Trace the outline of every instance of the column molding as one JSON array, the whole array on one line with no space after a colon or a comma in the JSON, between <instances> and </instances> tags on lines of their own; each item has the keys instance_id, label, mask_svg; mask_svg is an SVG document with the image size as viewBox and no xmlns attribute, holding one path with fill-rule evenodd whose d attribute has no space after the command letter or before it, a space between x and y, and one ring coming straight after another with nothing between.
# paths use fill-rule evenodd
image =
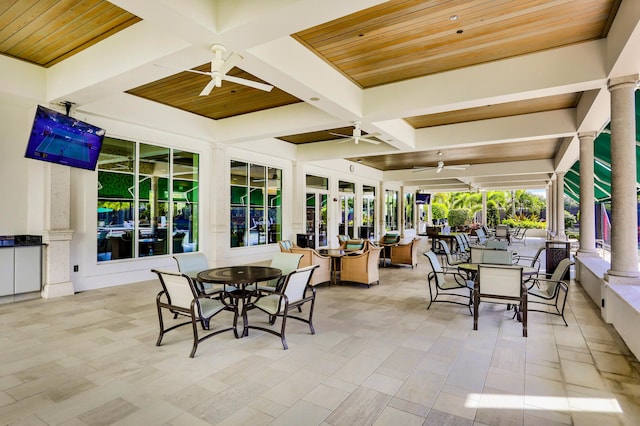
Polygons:
<instances>
[{"instance_id":1,"label":"column molding","mask_svg":"<svg viewBox=\"0 0 640 426\"><path fill-rule=\"evenodd\" d=\"M565 240L566 238L564 220L564 178L565 172L556 172L557 179L556 180L556 221L557 231L556 238L560 240Z\"/></svg>"},{"instance_id":2,"label":"column molding","mask_svg":"<svg viewBox=\"0 0 640 426\"><path fill-rule=\"evenodd\" d=\"M635 282L640 276L638 270L637 221L636 166L635 91L638 84L638 74L609 79L608 88L611 94L611 161L612 189L611 200L612 206L611 257L611 268L607 273L607 282Z\"/></svg>"},{"instance_id":3,"label":"column molding","mask_svg":"<svg viewBox=\"0 0 640 426\"><path fill-rule=\"evenodd\" d=\"M590 132L579 133L578 136L580 143L580 152L579 156L580 164L580 211L580 234L578 256L587 256L592 257L597 255L595 244L595 208L594 195L595 191L594 186L594 143L596 136L596 131Z\"/></svg>"}]
</instances>

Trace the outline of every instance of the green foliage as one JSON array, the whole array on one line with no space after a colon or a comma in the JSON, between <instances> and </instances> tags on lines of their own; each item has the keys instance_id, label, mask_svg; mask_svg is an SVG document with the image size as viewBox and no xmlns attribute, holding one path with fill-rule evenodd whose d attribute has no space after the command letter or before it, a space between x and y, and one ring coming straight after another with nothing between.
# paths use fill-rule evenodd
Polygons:
<instances>
[{"instance_id":1,"label":"green foliage","mask_svg":"<svg viewBox=\"0 0 640 426\"><path fill-rule=\"evenodd\" d=\"M565 210L564 213L564 219L565 229L568 229L573 227L577 221L576 216Z\"/></svg>"},{"instance_id":2,"label":"green foliage","mask_svg":"<svg viewBox=\"0 0 640 426\"><path fill-rule=\"evenodd\" d=\"M492 228L495 228L499 222L499 216L498 209L495 202L488 202L487 205L487 225Z\"/></svg>"},{"instance_id":3,"label":"green foliage","mask_svg":"<svg viewBox=\"0 0 640 426\"><path fill-rule=\"evenodd\" d=\"M532 218L528 218L523 215L515 215L503 220L501 224L505 224L512 228L542 229L546 229L546 222L539 220L536 215Z\"/></svg>"},{"instance_id":4,"label":"green foliage","mask_svg":"<svg viewBox=\"0 0 640 426\"><path fill-rule=\"evenodd\" d=\"M469 222L469 210L465 208L461 208L457 209L450 209L447 219L448 219L448 224L453 227L464 225Z\"/></svg>"},{"instance_id":5,"label":"green foliage","mask_svg":"<svg viewBox=\"0 0 640 426\"><path fill-rule=\"evenodd\" d=\"M434 202L431 206L432 216L433 219L443 219L447 218L449 209L448 209L446 205L439 203Z\"/></svg>"}]
</instances>

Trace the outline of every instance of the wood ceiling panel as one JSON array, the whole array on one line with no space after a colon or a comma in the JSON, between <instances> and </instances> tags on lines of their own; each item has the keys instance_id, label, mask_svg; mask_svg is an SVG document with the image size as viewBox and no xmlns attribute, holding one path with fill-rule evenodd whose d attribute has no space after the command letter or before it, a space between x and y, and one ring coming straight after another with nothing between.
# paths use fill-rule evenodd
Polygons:
<instances>
[{"instance_id":1,"label":"wood ceiling panel","mask_svg":"<svg viewBox=\"0 0 640 426\"><path fill-rule=\"evenodd\" d=\"M16 0L3 2L0 6L0 53L46 67L49 67L78 52L139 21L138 17L117 7L107 1L96 0Z\"/></svg>"},{"instance_id":2,"label":"wood ceiling panel","mask_svg":"<svg viewBox=\"0 0 640 426\"><path fill-rule=\"evenodd\" d=\"M127 91L127 93L213 119L221 119L300 102L302 101L277 88L273 88L271 92L267 92L227 81L222 81L222 87L215 87L209 96L198 96L210 80L209 76L189 72L185 71L145 85ZM238 68L234 67L227 75L267 83ZM193 69L206 72L210 71L211 64L207 63Z\"/></svg>"},{"instance_id":3,"label":"wood ceiling panel","mask_svg":"<svg viewBox=\"0 0 640 426\"><path fill-rule=\"evenodd\" d=\"M502 161L507 158L511 161L525 161L554 158L562 139L555 138L522 142L515 142L468 147L443 150L442 159L446 165L477 164L493 163ZM404 153L363 157L353 157L348 159L383 171L407 169L418 167L434 167L440 159L438 155L438 150L431 151L409 152Z\"/></svg>"},{"instance_id":4,"label":"wood ceiling panel","mask_svg":"<svg viewBox=\"0 0 640 426\"><path fill-rule=\"evenodd\" d=\"M360 86L365 88L430 74L599 38L606 36L612 16L617 10L620 0L531 1L513 0L472 0L468 2L404 0L394 0L294 34L295 38ZM453 14L459 17L454 21L449 19Z\"/></svg>"},{"instance_id":5,"label":"wood ceiling panel","mask_svg":"<svg viewBox=\"0 0 640 426\"><path fill-rule=\"evenodd\" d=\"M340 139L343 137L330 134L333 133L348 135L352 135L354 129L353 125L348 127L345 127L305 133L278 137L278 139L295 144L302 144L309 143L332 140ZM367 135L367 133L362 130L362 136Z\"/></svg>"},{"instance_id":6,"label":"wood ceiling panel","mask_svg":"<svg viewBox=\"0 0 640 426\"><path fill-rule=\"evenodd\" d=\"M572 108L576 107L580 98L580 93L568 93L570 94L559 95L491 105L466 109L406 118L405 120L416 129L472 121L504 117L525 114L563 109Z\"/></svg>"}]
</instances>

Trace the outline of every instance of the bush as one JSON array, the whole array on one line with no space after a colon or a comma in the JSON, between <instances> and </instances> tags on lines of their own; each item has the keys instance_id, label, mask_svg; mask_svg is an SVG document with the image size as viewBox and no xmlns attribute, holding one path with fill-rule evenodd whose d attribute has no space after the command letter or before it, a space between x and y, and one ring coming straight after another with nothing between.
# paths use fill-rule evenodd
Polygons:
<instances>
[{"instance_id":1,"label":"bush","mask_svg":"<svg viewBox=\"0 0 640 426\"><path fill-rule=\"evenodd\" d=\"M432 218L433 219L444 219L448 217L448 208L443 204L434 202L431 206Z\"/></svg>"},{"instance_id":2,"label":"bush","mask_svg":"<svg viewBox=\"0 0 640 426\"><path fill-rule=\"evenodd\" d=\"M565 210L564 213L564 219L565 229L569 229L573 227L577 221L577 220L576 216Z\"/></svg>"},{"instance_id":3,"label":"bush","mask_svg":"<svg viewBox=\"0 0 640 426\"><path fill-rule=\"evenodd\" d=\"M498 209L495 204L496 203L487 203L487 225L492 228L495 228L499 222L499 214Z\"/></svg>"},{"instance_id":4,"label":"bush","mask_svg":"<svg viewBox=\"0 0 640 426\"><path fill-rule=\"evenodd\" d=\"M453 209L449 211L448 217L448 223L451 227L455 227L467 224L469 220L470 214L468 209Z\"/></svg>"},{"instance_id":5,"label":"bush","mask_svg":"<svg viewBox=\"0 0 640 426\"><path fill-rule=\"evenodd\" d=\"M546 229L546 221L541 221L536 218L516 217L510 217L503 220L502 223L512 228L540 229Z\"/></svg>"}]
</instances>

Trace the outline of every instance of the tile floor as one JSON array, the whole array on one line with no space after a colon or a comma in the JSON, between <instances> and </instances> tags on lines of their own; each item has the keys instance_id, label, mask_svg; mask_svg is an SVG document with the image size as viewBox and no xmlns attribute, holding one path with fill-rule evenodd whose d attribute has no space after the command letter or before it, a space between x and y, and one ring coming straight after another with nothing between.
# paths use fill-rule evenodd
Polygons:
<instances>
[{"instance_id":1,"label":"tile floor","mask_svg":"<svg viewBox=\"0 0 640 426\"><path fill-rule=\"evenodd\" d=\"M288 325L289 350L283 351L278 337L252 330L250 337L237 340L227 332L201 344L194 360L187 357L191 347L189 329L168 333L161 348L155 346L158 328L154 301L160 285L154 281L87 292L68 297L0 305L0 424L20 425L350 425L640 425L640 365L610 326L603 323L580 287L571 282L566 328L559 317L531 312L528 338L521 337L521 327L500 305L482 305L478 331L472 331L472 318L464 307L437 303L427 310L427 259L420 255L418 268L390 267L381 269L381 285L369 287L353 285L318 287L314 336L305 325L292 320ZM232 314L226 312L214 319L214 325L230 323ZM528 241L528 247L518 246L519 251L536 251L534 240ZM260 322L266 318L252 311L249 321ZM424 240L420 252L428 249Z\"/></svg>"}]
</instances>

